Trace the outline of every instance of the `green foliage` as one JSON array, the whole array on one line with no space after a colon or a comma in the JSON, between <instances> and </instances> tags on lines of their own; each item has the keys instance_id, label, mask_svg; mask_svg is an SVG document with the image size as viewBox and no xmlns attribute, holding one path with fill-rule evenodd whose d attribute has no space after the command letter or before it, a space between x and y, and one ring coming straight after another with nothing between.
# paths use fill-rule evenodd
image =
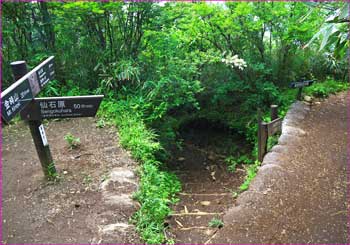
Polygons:
<instances>
[{"instance_id":1,"label":"green foliage","mask_svg":"<svg viewBox=\"0 0 350 245\"><path fill-rule=\"evenodd\" d=\"M232 172L235 172L236 171L236 167L238 163L234 157L230 156L226 158L225 157L225 161L228 166L228 170Z\"/></svg>"},{"instance_id":2,"label":"green foliage","mask_svg":"<svg viewBox=\"0 0 350 245\"><path fill-rule=\"evenodd\" d=\"M221 228L225 225L224 224L222 220L217 218L213 218L210 222L209 220L209 224L208 222L209 227L214 228Z\"/></svg>"},{"instance_id":3,"label":"green foliage","mask_svg":"<svg viewBox=\"0 0 350 245\"><path fill-rule=\"evenodd\" d=\"M55 163L53 162L49 164L47 168L48 177L47 175L47 177L49 181L59 181L59 177L58 179L59 176L57 172L56 173Z\"/></svg>"},{"instance_id":4,"label":"green foliage","mask_svg":"<svg viewBox=\"0 0 350 245\"><path fill-rule=\"evenodd\" d=\"M237 164L244 164L248 165L253 163L253 160L247 155L242 155L237 158L230 156L225 159L225 163L226 162L228 166L228 170L232 172L235 172Z\"/></svg>"},{"instance_id":5,"label":"green foliage","mask_svg":"<svg viewBox=\"0 0 350 245\"><path fill-rule=\"evenodd\" d=\"M329 96L330 94L334 94L341 91L346 90L350 88L350 84L345 82L338 82L334 80L330 79L326 81L322 82L318 82L309 87L308 86L305 90L305 94L320 98L324 98Z\"/></svg>"},{"instance_id":6,"label":"green foliage","mask_svg":"<svg viewBox=\"0 0 350 245\"><path fill-rule=\"evenodd\" d=\"M261 163L258 161L254 161L256 162L252 165L249 165L248 169L247 167L247 174L245 178L244 183L239 187L240 191L244 191L248 189L251 182L254 178L256 175L258 170Z\"/></svg>"},{"instance_id":7,"label":"green foliage","mask_svg":"<svg viewBox=\"0 0 350 245\"><path fill-rule=\"evenodd\" d=\"M179 181L174 174L162 170L162 163L158 161L156 156L161 152L164 151L161 145L156 140L157 137L153 131L147 128L143 121L140 107L135 107L135 103L138 99L134 96L128 100L121 100L117 102L107 101L103 101L100 110L99 114L104 116L110 120L114 120L119 130L120 141L123 146L131 151L133 157L140 161L141 166L140 173L140 185L139 189L134 195L141 205L140 209L133 215L133 220L136 224L136 228L146 243L153 244L159 244L165 242L164 231L164 221L171 211L169 205L176 202L175 194L180 191L181 187Z\"/></svg>"},{"instance_id":8,"label":"green foliage","mask_svg":"<svg viewBox=\"0 0 350 245\"><path fill-rule=\"evenodd\" d=\"M91 176L92 175L88 175L88 174L84 176L83 179L83 184L86 185L90 185L91 184L93 180Z\"/></svg>"},{"instance_id":9,"label":"green foliage","mask_svg":"<svg viewBox=\"0 0 350 245\"><path fill-rule=\"evenodd\" d=\"M98 120L96 124L96 127L99 128L104 128L106 124L105 120L102 118L98 119Z\"/></svg>"},{"instance_id":10,"label":"green foliage","mask_svg":"<svg viewBox=\"0 0 350 245\"><path fill-rule=\"evenodd\" d=\"M280 134L276 134L274 135L269 137L267 143L267 151L270 151L274 145L275 145L279 142L278 141Z\"/></svg>"},{"instance_id":11,"label":"green foliage","mask_svg":"<svg viewBox=\"0 0 350 245\"><path fill-rule=\"evenodd\" d=\"M328 14L327 18L324 23L320 29L307 44L305 47L309 46L314 40L320 37L322 38L319 50L326 48L324 47L329 47L334 53L335 57L341 57L339 58L345 57L346 51L349 47L349 41L347 37L348 33L348 24L350 21L349 16L350 18L349 9L349 3L344 2L339 5L341 6L328 6L331 8L327 8ZM314 11L315 7L324 7L317 4L313 4L311 10Z\"/></svg>"},{"instance_id":12,"label":"green foliage","mask_svg":"<svg viewBox=\"0 0 350 245\"><path fill-rule=\"evenodd\" d=\"M149 81L144 84L143 91L146 95L146 100L149 106L146 108L148 116L148 121L154 121L163 117L170 111L182 107L194 107L198 109L199 107L198 103L195 97L196 94L199 93L202 89L199 81L187 81L180 78L174 77L172 78L163 78L156 82Z\"/></svg>"},{"instance_id":13,"label":"green foliage","mask_svg":"<svg viewBox=\"0 0 350 245\"><path fill-rule=\"evenodd\" d=\"M64 138L71 149L75 149L79 147L81 143L80 140L81 139L74 136L70 133L69 133L65 135Z\"/></svg>"}]
</instances>

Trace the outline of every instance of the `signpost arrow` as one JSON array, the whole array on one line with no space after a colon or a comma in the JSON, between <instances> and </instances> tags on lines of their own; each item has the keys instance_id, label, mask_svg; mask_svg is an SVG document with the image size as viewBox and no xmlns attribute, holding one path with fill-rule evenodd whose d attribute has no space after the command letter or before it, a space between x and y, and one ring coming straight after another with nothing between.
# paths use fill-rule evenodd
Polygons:
<instances>
[{"instance_id":1,"label":"signpost arrow","mask_svg":"<svg viewBox=\"0 0 350 245\"><path fill-rule=\"evenodd\" d=\"M304 80L306 81L294 82L290 83L289 87L292 88L298 88L297 100L301 100L302 92L302 88L307 86L311 86L314 82L314 80Z\"/></svg>"},{"instance_id":2,"label":"signpost arrow","mask_svg":"<svg viewBox=\"0 0 350 245\"><path fill-rule=\"evenodd\" d=\"M63 118L86 117L91 117L95 116L102 100L104 96L102 95L94 95L92 96L79 96L63 97L59 97L39 98L35 99L35 103L37 104L40 109L40 114L43 119L52 118Z\"/></svg>"},{"instance_id":3,"label":"signpost arrow","mask_svg":"<svg viewBox=\"0 0 350 245\"><path fill-rule=\"evenodd\" d=\"M26 107L32 100L42 89L47 83L53 79L55 73L53 68L53 64L54 56L51 56L28 73L25 61L19 61L11 63L15 79L19 79L13 84L8 88L1 93L1 106L2 118L8 123L15 115Z\"/></svg>"},{"instance_id":4,"label":"signpost arrow","mask_svg":"<svg viewBox=\"0 0 350 245\"><path fill-rule=\"evenodd\" d=\"M102 95L92 95L88 96L78 96L56 97L35 98L33 101L33 105L29 106L22 111L22 118L29 121L33 120L37 120L59 118L91 117L95 116L102 100L104 96Z\"/></svg>"}]
</instances>

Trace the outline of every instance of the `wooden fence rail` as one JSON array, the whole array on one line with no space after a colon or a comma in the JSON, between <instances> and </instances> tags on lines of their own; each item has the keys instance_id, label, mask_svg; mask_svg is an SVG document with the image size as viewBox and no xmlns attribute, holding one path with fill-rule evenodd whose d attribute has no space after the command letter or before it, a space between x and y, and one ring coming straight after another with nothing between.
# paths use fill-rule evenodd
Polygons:
<instances>
[{"instance_id":1,"label":"wooden fence rail","mask_svg":"<svg viewBox=\"0 0 350 245\"><path fill-rule=\"evenodd\" d=\"M262 121L261 111L259 109L258 114L258 159L261 163L262 162L264 157L267 152L267 147L268 137L272 136L279 132L281 132L282 126L282 118L278 118L278 106L276 105L271 105L270 110L271 108L271 122L265 123L267 122Z\"/></svg>"}]
</instances>

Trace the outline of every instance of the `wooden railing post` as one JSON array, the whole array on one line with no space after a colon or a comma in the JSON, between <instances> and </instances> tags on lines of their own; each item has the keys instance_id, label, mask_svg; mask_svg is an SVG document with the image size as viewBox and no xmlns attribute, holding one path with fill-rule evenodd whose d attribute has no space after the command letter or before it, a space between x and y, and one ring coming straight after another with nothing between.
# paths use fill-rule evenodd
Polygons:
<instances>
[{"instance_id":1,"label":"wooden railing post","mask_svg":"<svg viewBox=\"0 0 350 245\"><path fill-rule=\"evenodd\" d=\"M270 106L271 110L271 121L272 121L278 118L278 106L276 105L272 105Z\"/></svg>"},{"instance_id":2,"label":"wooden railing post","mask_svg":"<svg viewBox=\"0 0 350 245\"><path fill-rule=\"evenodd\" d=\"M299 101L303 100L302 99L302 91L303 87L300 87L298 90L297 94L297 98L295 98Z\"/></svg>"},{"instance_id":3,"label":"wooden railing post","mask_svg":"<svg viewBox=\"0 0 350 245\"><path fill-rule=\"evenodd\" d=\"M261 111L259 108L258 113L258 161L262 162L263 160L263 158L267 151L267 125L262 120Z\"/></svg>"},{"instance_id":4,"label":"wooden railing post","mask_svg":"<svg viewBox=\"0 0 350 245\"><path fill-rule=\"evenodd\" d=\"M29 119L28 123L30 130L36 149L45 177L49 180L54 179L56 175L56 171L50 150L46 137L43 125L41 120L31 120ZM27 72L27 66L25 61L17 61L11 63L12 70L14 77L15 81L19 79L24 76ZM28 119L25 113L26 109L25 108L21 114L22 119ZM31 103L27 105L27 108L35 106L35 102L31 102Z\"/></svg>"}]
</instances>

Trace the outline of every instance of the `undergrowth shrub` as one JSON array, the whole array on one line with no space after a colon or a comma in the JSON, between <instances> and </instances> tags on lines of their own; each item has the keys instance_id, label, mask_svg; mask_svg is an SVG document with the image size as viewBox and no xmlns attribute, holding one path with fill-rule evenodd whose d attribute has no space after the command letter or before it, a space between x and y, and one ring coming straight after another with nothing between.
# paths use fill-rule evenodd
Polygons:
<instances>
[{"instance_id":1,"label":"undergrowth shrub","mask_svg":"<svg viewBox=\"0 0 350 245\"><path fill-rule=\"evenodd\" d=\"M169 206L177 201L175 194L180 191L181 187L180 183L175 175L162 170L163 163L157 160L157 155L164 150L157 140L157 136L153 130L147 128L142 118L142 114L139 109L134 107L132 99L114 102L110 101L103 101L98 115L113 119L118 129L121 145L130 151L132 155L140 164L140 185L138 191L134 193L134 197L141 205L140 209L135 213L132 219L136 226L137 230L146 243L151 244L159 244L165 242L164 229L164 220L170 214L171 210Z\"/></svg>"},{"instance_id":2,"label":"undergrowth shrub","mask_svg":"<svg viewBox=\"0 0 350 245\"><path fill-rule=\"evenodd\" d=\"M327 80L323 82L317 82L315 83L311 86L306 88L305 91L306 94L311 95L315 97L321 98L325 98L329 96L330 94L334 94L341 91L349 89L349 83L343 82L338 82L334 80L330 79Z\"/></svg>"}]
</instances>

